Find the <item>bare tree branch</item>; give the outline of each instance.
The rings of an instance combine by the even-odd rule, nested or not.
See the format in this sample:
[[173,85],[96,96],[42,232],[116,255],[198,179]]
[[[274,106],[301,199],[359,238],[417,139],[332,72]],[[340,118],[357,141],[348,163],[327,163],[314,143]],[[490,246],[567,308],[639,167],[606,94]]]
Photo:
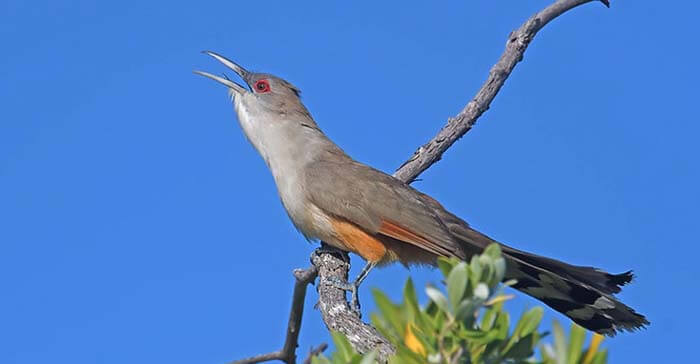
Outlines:
[[376,349],[380,361],[385,362],[395,350],[388,340],[379,334],[374,327],[363,322],[359,316],[351,310],[346,299],[346,292],[336,287],[332,282],[338,280],[347,281],[350,267],[350,260],[348,254],[324,244],[321,249],[316,250],[312,257],[312,264],[318,268],[319,276],[319,281],[317,288],[319,295],[319,301],[317,306],[321,313],[324,322],[329,330],[342,332],[358,352],[363,353]]
[[304,307],[304,301],[308,284],[313,282],[317,275],[317,269],[314,264],[309,268],[304,270],[300,269],[296,269],[293,273],[296,279],[294,289],[292,302],[284,346],[281,350],[236,361],[231,362],[231,364],[248,364],[274,360],[279,360],[288,364],[292,364],[296,363],[296,351]]
[[329,344],[323,343],[316,348],[312,348],[309,353],[308,357],[304,360],[303,364],[311,364],[312,358],[320,354],[327,349],[328,345]]
[[[441,159],[443,153],[454,143],[470,130],[482,114],[489,109],[491,103],[517,64],[522,60],[526,49],[538,31],[551,21],[565,12],[576,7],[595,0],[559,0],[531,17],[508,37],[505,50],[496,64],[491,68],[488,78],[474,97],[455,117],[449,118],[446,125],[440,130],[436,136],[417,150],[410,159],[403,163],[393,176],[408,183],[412,183],[422,172]],[[601,0],[606,6],[610,6],[607,0]]]
[[[390,343],[371,326],[363,322],[349,307],[344,291],[329,283],[335,278],[347,281],[350,266],[348,254],[325,246],[312,254],[312,267],[304,271],[300,270],[294,271],[297,279],[284,349],[279,351],[234,362],[238,364],[253,363],[270,360],[281,360],[287,363],[294,363],[296,359],[295,353],[303,308],[303,302],[307,284],[313,281],[317,272],[320,279],[317,288],[319,295],[318,307],[325,323],[329,330],[338,331],[346,335],[352,345],[358,352],[364,353],[377,349],[379,362],[385,362],[395,350]],[[436,136],[417,150],[410,159],[403,163],[393,176],[407,183],[411,183],[423,172],[439,160],[447,149],[471,129],[481,115],[489,108],[491,103],[517,64],[522,60],[526,49],[538,31],[555,18],[576,7],[592,1],[599,1],[609,7],[609,0],[558,0],[530,18],[508,37],[505,50],[496,64],[491,68],[488,78],[471,101],[454,117],[448,119],[447,123]]]

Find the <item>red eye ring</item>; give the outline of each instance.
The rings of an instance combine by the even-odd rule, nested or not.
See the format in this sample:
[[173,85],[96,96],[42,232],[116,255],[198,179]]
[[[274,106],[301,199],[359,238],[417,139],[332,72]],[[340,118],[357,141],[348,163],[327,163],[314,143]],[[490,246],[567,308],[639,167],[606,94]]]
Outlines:
[[268,80],[264,79],[262,79],[255,82],[254,87],[255,91],[258,93],[265,93],[270,91],[270,86]]

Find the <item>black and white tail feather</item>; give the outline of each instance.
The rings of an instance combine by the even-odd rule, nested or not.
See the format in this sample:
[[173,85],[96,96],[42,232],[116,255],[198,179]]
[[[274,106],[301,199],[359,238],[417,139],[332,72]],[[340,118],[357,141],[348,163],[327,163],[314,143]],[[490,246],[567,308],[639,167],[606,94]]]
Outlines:
[[[611,336],[622,331],[634,331],[650,324],[646,318],[615,298],[614,294],[620,292],[622,286],[632,281],[633,275],[631,271],[619,274],[611,274],[596,268],[571,265],[563,262],[514,249],[499,243],[507,263],[506,280],[515,279],[514,288],[539,300],[568,317],[578,324],[592,331]],[[463,224],[448,224],[452,233],[470,247],[484,247],[491,243],[498,243],[485,235]]]
[[512,287],[539,300],[570,318],[575,322],[587,329],[613,337],[619,331],[633,331],[649,324],[646,318],[612,296],[620,291],[622,286],[632,281],[633,275],[631,271],[620,274],[611,274],[592,267],[573,266],[566,263],[524,252],[503,246],[504,255],[510,267],[508,277],[517,281]]

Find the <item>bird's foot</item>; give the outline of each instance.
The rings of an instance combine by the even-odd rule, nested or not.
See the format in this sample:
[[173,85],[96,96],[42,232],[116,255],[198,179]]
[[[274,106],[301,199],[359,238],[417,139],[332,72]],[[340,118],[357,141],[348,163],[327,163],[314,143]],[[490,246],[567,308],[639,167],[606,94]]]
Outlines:
[[336,277],[329,278],[329,283],[336,288],[346,291],[351,292],[351,299],[349,304],[351,311],[361,318],[361,310],[358,293],[359,284],[356,282],[351,283],[340,279]]

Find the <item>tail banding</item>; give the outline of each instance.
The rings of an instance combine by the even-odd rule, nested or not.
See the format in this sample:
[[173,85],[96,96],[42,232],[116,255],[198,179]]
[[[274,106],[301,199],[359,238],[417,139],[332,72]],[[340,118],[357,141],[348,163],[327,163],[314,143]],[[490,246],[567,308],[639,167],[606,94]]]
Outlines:
[[577,266],[504,247],[504,253],[509,267],[508,278],[518,280],[513,287],[539,300],[570,318],[575,322],[587,329],[613,337],[619,331],[633,331],[649,324],[647,319],[614,297],[613,294],[620,292],[621,286],[630,282],[633,276],[631,271],[620,274],[610,274],[595,268]]
[[472,252],[477,247],[482,249],[492,243],[498,243],[501,247],[507,262],[506,280],[515,279],[514,288],[535,298],[565,315],[584,328],[613,337],[619,331],[634,331],[650,324],[646,318],[613,296],[620,291],[622,286],[632,281],[633,275],[631,271],[619,274],[611,274],[592,267],[575,266],[556,260],[521,251],[501,244],[481,233],[462,224],[449,224],[450,231],[463,242],[465,252]]

